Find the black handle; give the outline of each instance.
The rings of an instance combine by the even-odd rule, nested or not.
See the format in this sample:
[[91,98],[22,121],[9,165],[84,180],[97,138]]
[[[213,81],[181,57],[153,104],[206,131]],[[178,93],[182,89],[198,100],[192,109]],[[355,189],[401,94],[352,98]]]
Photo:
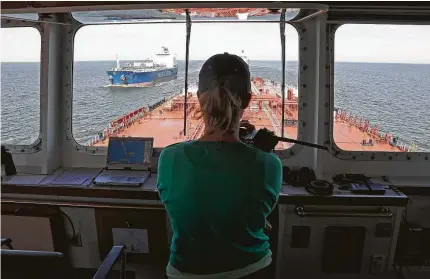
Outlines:
[[278,141],[285,142],[295,143],[298,144],[315,148],[320,149],[322,149],[328,151],[328,147],[327,147],[323,145],[315,144],[302,141],[286,138],[280,137],[276,137]]

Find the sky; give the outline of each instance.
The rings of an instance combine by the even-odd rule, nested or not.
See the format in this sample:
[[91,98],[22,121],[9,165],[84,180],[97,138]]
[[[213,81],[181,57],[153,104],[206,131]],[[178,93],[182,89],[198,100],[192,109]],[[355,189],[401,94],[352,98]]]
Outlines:
[[[74,53],[75,61],[82,61],[115,60],[118,53],[120,60],[139,60],[150,56],[159,49],[162,44],[166,46],[181,60],[185,60],[185,24],[135,24],[84,26],[76,34],[75,38]],[[336,33],[335,42],[335,62],[341,62],[413,63],[421,63],[430,64],[430,26],[370,25],[349,24],[340,27]],[[233,53],[240,53],[242,49],[251,60],[281,60],[281,51],[279,25],[271,23],[195,23],[192,27],[190,46],[190,60],[204,60],[216,53],[228,52]],[[1,62],[22,61],[39,61],[40,53],[40,34],[34,28],[1,28]],[[298,61],[298,33],[292,26],[286,25],[286,52],[288,61]]]

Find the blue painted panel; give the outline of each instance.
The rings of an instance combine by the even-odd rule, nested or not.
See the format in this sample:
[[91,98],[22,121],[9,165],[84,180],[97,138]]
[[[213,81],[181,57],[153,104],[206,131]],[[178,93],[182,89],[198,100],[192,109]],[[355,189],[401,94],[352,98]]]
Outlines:
[[147,72],[120,71],[107,71],[108,78],[111,85],[120,85],[124,86],[131,85],[135,85],[152,86],[154,83],[164,81],[172,80],[177,78],[177,74],[178,70],[177,68],[166,69],[157,71]]

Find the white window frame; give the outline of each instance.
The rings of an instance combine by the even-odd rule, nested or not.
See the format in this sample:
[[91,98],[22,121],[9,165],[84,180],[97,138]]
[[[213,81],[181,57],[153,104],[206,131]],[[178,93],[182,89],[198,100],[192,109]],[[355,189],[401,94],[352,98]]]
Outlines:
[[41,52],[40,55],[40,63],[39,96],[39,132],[36,139],[33,143],[29,144],[4,144],[6,148],[10,152],[14,154],[25,154],[36,153],[42,150],[42,118],[46,116],[44,116],[44,112],[42,98],[42,92],[45,92],[47,85],[44,81],[43,75],[44,61],[43,57],[44,49],[43,50],[44,42],[44,30],[41,23],[30,20],[19,19],[5,18],[1,18],[1,28],[18,28],[29,27],[33,28],[39,32],[41,40],[40,41]]
[[[330,143],[332,149],[331,154],[337,158],[342,160],[363,161],[407,161],[430,162],[430,152],[390,152],[380,151],[376,152],[370,151],[349,151],[339,148],[336,144],[334,140],[333,126],[334,126],[333,114],[334,108],[334,71],[335,63],[334,59],[335,47],[335,35],[339,27],[345,24],[369,24],[370,22],[350,21],[352,22],[332,23],[327,24],[327,43],[326,48],[328,61],[325,69],[326,83],[325,87],[326,93],[325,114],[325,118],[330,120],[330,122],[324,122],[325,130],[325,142]],[[375,22],[371,22],[373,24],[382,24],[386,25],[388,23]],[[411,25],[411,23],[402,23],[405,25]],[[396,25],[400,23],[392,23]]]

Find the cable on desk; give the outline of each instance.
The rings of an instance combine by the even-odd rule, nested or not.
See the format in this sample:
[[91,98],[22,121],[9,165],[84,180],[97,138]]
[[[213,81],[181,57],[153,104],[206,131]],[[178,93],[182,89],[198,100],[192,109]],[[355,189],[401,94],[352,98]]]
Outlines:
[[[390,180],[388,176],[381,176],[381,177],[384,182],[388,182],[389,183],[389,187],[395,192],[398,194],[400,194],[401,193]],[[408,203],[410,202],[412,205],[412,199],[410,197],[406,197],[408,198]]]
[[66,218],[69,222],[71,226],[72,230],[72,238],[76,237],[76,233],[74,225],[70,217],[64,212],[60,209],[58,207],[58,210],[62,215],[66,217]]

